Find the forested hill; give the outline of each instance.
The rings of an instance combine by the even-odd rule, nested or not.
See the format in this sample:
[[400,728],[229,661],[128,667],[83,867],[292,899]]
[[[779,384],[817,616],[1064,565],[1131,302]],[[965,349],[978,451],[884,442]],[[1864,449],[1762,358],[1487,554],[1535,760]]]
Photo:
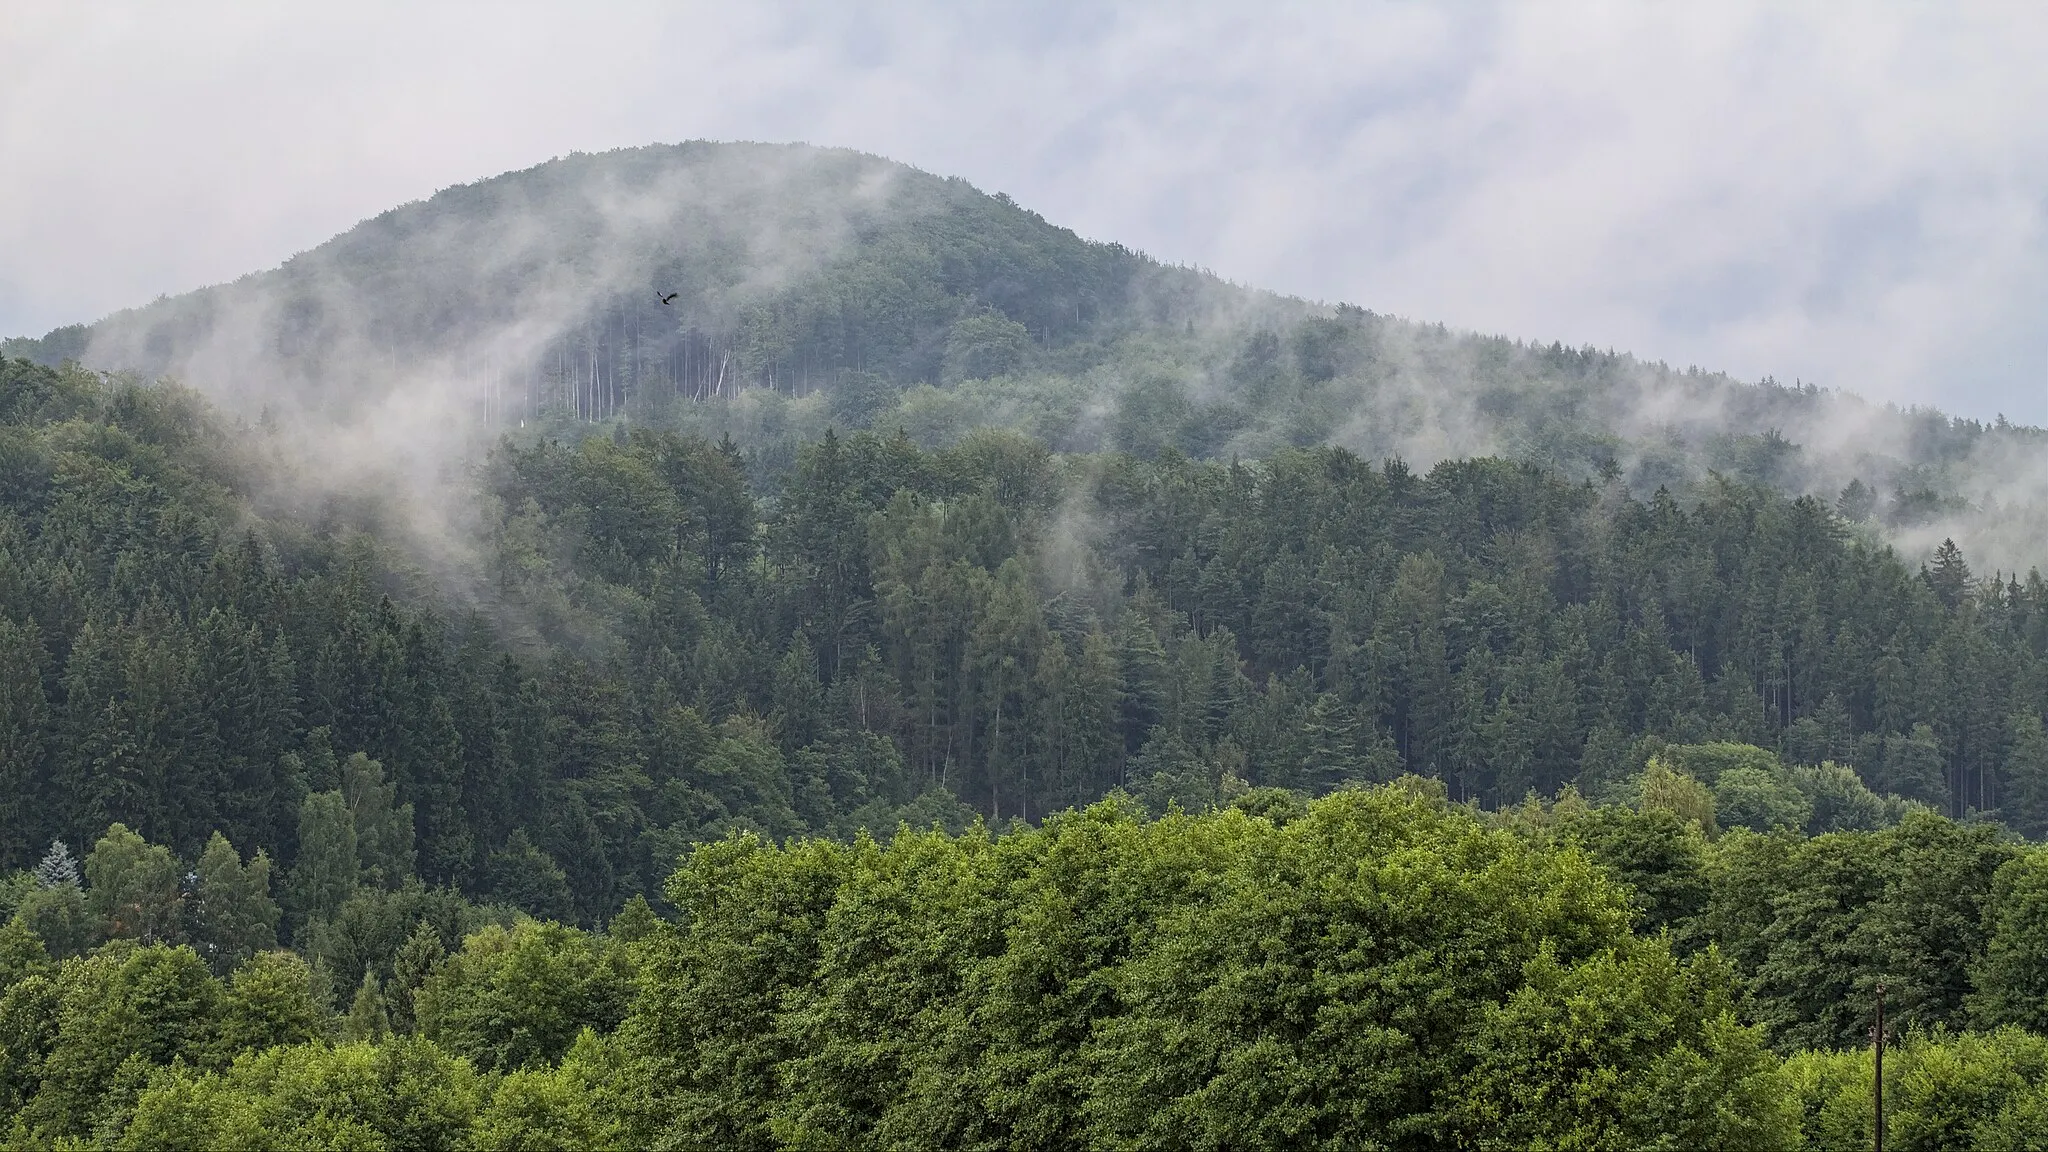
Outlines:
[[454,601],[376,531],[376,516],[264,514],[250,496],[271,465],[260,428],[233,434],[191,393],[5,360],[0,551],[4,863],[22,865],[54,837],[86,842],[117,821],[188,853],[216,831],[290,861],[306,833],[307,797],[347,785],[349,756],[362,753],[401,807],[407,873],[591,921],[657,885],[682,846],[738,828],[842,835],[914,818],[1029,820],[1126,788],[1153,805],[1202,806],[1250,785],[1320,792],[1415,772],[1489,807],[1564,788],[1615,797],[1663,745],[1737,741],[1836,774],[1772,785],[1819,821],[1879,822],[1907,801],[2048,832],[2048,583],[1979,577],[1953,546],[1922,571],[1859,536],[1825,503],[1725,481],[1682,504],[1494,458],[1442,463],[1424,475],[1331,448],[1288,450],[1257,466],[1122,454],[1062,457],[1015,433],[981,432],[932,452],[899,433],[829,436],[802,450],[765,499],[736,446],[654,429],[500,446],[479,476],[480,594]]
[[770,1147],[849,1144],[1849,1148],[1869,1142],[1868,1004],[1884,981],[1899,1042],[1886,1066],[1894,1147],[2029,1147],[2048,1115],[2048,848],[2018,838],[2048,830],[2048,583],[1980,578],[1952,547],[1923,572],[1860,537],[1826,503],[1725,480],[1681,501],[1490,457],[1420,472],[1321,446],[1230,465],[1179,453],[1056,456],[1038,441],[985,429],[939,450],[870,430],[808,444],[763,493],[739,447],[657,429],[501,443],[478,475],[491,597],[468,612],[416,578],[370,516],[268,512],[250,497],[276,464],[270,430],[231,426],[187,390],[0,359],[0,1118],[8,1147]]
[[1062,451],[1177,449],[1195,458],[1265,458],[1282,448],[1336,444],[1372,460],[1396,455],[1420,465],[1476,454],[1532,460],[1576,478],[1620,475],[1639,496],[1721,475],[1822,497],[1856,520],[1870,519],[1917,556],[1952,536],[1992,569],[2021,569],[2046,559],[2048,483],[2039,431],[1875,406],[1846,392],[1731,379],[1618,354],[1458,333],[1349,306],[1330,307],[1261,293],[1073,235],[1000,195],[843,149],[698,142],[568,157],[445,191],[384,213],[273,270],[1,347],[13,356],[172,375],[250,417],[308,412],[311,426],[374,424],[352,451],[399,439],[416,455],[466,452],[471,442],[427,437],[419,429],[615,421],[720,434],[784,461],[828,426],[902,428],[929,449],[988,425],[1023,431]]

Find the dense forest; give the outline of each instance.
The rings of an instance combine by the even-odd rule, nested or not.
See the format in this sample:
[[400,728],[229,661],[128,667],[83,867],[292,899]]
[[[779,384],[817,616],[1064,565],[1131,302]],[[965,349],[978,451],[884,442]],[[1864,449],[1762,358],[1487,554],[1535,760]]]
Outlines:
[[1892,1148],[2035,1147],[2048,1123],[2048,611],[2029,470],[2041,431],[1882,408],[1811,386],[1750,385],[1592,350],[1526,345],[1253,292],[1056,228],[1006,198],[849,152],[698,144],[567,158],[397,208],[275,270],[0,349],[0,1109],[7,1147],[1180,1146],[1846,1148],[1872,1140],[1871,1022],[1885,986],[1887,1139]]
[[1443,463],[1423,474],[1326,446],[1225,465],[1180,454],[1062,454],[1016,433],[980,432],[934,452],[895,432],[823,436],[781,467],[766,454],[626,422],[506,438],[472,477],[485,538],[476,587],[451,588],[378,534],[391,510],[365,498],[283,513],[261,491],[279,461],[261,427],[237,426],[182,388],[10,360],[0,363],[0,766],[7,868],[0,1077],[18,1142],[212,1148],[241,1132],[289,1142],[524,1148],[535,1130],[579,1143],[1211,1143],[1314,1139],[1410,1146],[1568,1141],[1828,1147],[1867,1129],[1868,1071],[1855,1055],[1876,981],[1892,990],[1895,1146],[1999,1145],[2048,1110],[2046,854],[2023,840],[2048,830],[2048,590],[2039,576],[1981,578],[1953,546],[1912,568],[1847,509],[1726,479],[1651,496],[1498,458]]
[[1339,446],[1372,461],[1398,456],[1420,466],[1482,455],[1529,461],[1573,479],[1621,478],[1638,498],[1717,474],[1828,500],[1855,483],[1858,507],[1917,556],[1950,535],[1985,565],[2022,569],[2048,561],[2048,471],[2036,466],[2048,436],[2038,429],[1874,405],[1852,394],[1859,381],[1750,383],[1617,353],[1458,332],[1346,305],[1322,305],[1247,288],[1062,229],[1006,196],[845,149],[693,142],[570,156],[446,190],[385,212],[273,269],[33,338],[0,341],[6,356],[178,378],[250,420],[302,416],[314,431],[302,451],[320,453],[337,425],[362,429],[327,466],[450,449],[424,429],[612,422],[724,438],[786,465],[829,427],[903,430],[924,449],[947,447],[979,428],[1020,432],[1064,453],[1179,451],[1197,460],[1269,459],[1284,449]]

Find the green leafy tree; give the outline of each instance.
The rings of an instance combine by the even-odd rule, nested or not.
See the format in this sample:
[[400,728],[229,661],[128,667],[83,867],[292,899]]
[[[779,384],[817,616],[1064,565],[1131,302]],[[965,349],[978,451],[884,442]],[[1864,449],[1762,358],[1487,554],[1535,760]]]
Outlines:
[[532,842],[523,829],[513,829],[503,849],[493,852],[486,869],[488,890],[494,899],[542,918],[567,921],[574,917],[574,908],[566,874],[556,862]]
[[49,951],[43,941],[28,924],[18,918],[0,926],[0,991],[30,976],[47,974],[53,967]]
[[8,986],[0,995],[0,1106],[11,1116],[19,1117],[26,1104],[40,1089],[47,1057],[57,1038],[61,1001],[55,975],[30,974]]
[[1985,1028],[2013,1025],[2048,1034],[2048,852],[2035,847],[1998,867],[1985,908],[1987,935],[1982,954],[1971,967],[1968,1005],[1972,1021]]
[[1759,768],[1745,766],[1730,769],[1720,774],[1713,787],[1713,808],[1716,822],[1724,827],[1746,827],[1756,831],[1766,831],[1776,827],[1804,829],[1812,818],[1813,804],[1782,771],[1774,772]]
[[275,1047],[214,1073],[179,1067],[152,1081],[140,1094],[118,1146],[131,1149],[228,1147],[241,1143],[287,1147],[448,1148],[465,1146],[485,1092],[473,1069],[424,1041],[393,1037],[379,1043],[309,1044]]
[[633,974],[622,952],[600,937],[556,924],[522,921],[508,929],[491,926],[470,937],[423,983],[416,1000],[420,1032],[486,1071],[557,1062],[585,1027],[610,1031],[626,1016]]
[[309,794],[302,805],[299,818],[298,855],[289,875],[289,900],[296,925],[301,926],[330,917],[355,890],[361,873],[354,820],[339,790]]
[[1659,758],[1652,756],[1648,762],[1639,784],[1640,807],[1645,811],[1663,809],[1687,821],[1706,835],[1711,836],[1717,831],[1716,798],[1706,786],[1688,774],[1674,771]]
[[134,1068],[162,1067],[178,1060],[197,1064],[206,1056],[217,1029],[221,990],[204,963],[190,948],[154,944],[145,946],[121,945],[65,965],[54,984],[57,1003],[55,1034],[42,1065],[39,1089],[21,1113],[30,1128],[45,1138],[86,1135],[103,1116],[103,1105],[123,1106],[119,1093],[130,1078],[120,1072],[132,1059]]
[[312,1042],[324,1036],[330,1015],[310,965],[290,952],[266,951],[251,955],[232,972],[220,1006],[218,1028],[212,1043],[210,1066],[224,1067],[241,1053],[261,1051],[276,1046]]
[[1583,807],[1572,811],[1560,802],[1559,834],[1578,844],[1615,879],[1634,891],[1641,931],[1652,933],[1668,928],[1687,941],[1696,936],[1695,921],[1704,914],[1712,891],[1707,873],[1707,845],[1697,825],[1666,808],[1654,807],[1638,812],[1617,806]]
[[361,883],[395,889],[414,873],[414,806],[397,802],[396,783],[386,783],[381,763],[357,752],[341,765],[341,795],[347,806],[355,837]]
[[127,938],[149,943],[175,941],[181,936],[182,896],[179,863],[167,848],[149,843],[120,823],[112,825],[83,863],[89,886],[86,905],[99,922],[99,932],[106,938]]
[[1755,1033],[1742,1027],[1735,1016],[1732,974],[1712,954],[1679,964],[1661,945],[1644,941],[1567,969],[1546,954],[1531,963],[1527,984],[1485,1017],[1471,1043],[1478,1055],[1456,1110],[1457,1123],[1474,1143],[1529,1146],[1778,1148],[1795,1146],[1801,1114],[1780,1067]]
[[34,933],[57,958],[76,955],[86,950],[96,934],[96,919],[88,908],[84,893],[80,888],[66,885],[35,889],[24,897],[13,920]]
[[245,866],[227,839],[217,831],[210,839],[197,864],[197,905],[193,935],[195,946],[208,957],[217,973],[225,973],[255,954],[274,948],[281,912],[269,892],[270,860],[261,850]]

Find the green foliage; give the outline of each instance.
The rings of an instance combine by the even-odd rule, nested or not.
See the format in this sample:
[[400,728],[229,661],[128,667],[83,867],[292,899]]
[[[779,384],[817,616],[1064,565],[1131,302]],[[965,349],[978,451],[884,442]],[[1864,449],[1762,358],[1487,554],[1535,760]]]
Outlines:
[[625,1016],[634,977],[623,951],[602,938],[556,924],[521,920],[508,929],[492,925],[469,937],[423,982],[416,1001],[420,1033],[488,1072],[558,1062],[584,1028],[612,1031]]
[[397,1031],[408,1035],[416,1031],[418,1024],[418,995],[430,978],[440,970],[447,953],[439,933],[428,921],[422,920],[392,958],[390,980],[383,989],[392,1026]]
[[302,804],[298,828],[298,855],[289,877],[291,902],[296,922],[301,925],[330,918],[355,889],[361,872],[354,821],[339,790],[309,794]]
[[1972,1022],[1985,1028],[2013,1025],[2048,1035],[2048,850],[2033,848],[2004,862],[1995,873],[1985,910],[1986,934],[1983,951],[1969,970],[1972,990],[1967,998]]
[[1815,835],[1839,831],[1875,830],[1896,821],[1902,807],[1894,797],[1891,803],[1870,790],[1851,768],[1830,760],[1814,766],[1795,765],[1785,769],[1791,784],[1801,792],[1811,809],[1804,826],[1808,832]]
[[1579,845],[1614,878],[1635,893],[1639,915],[1638,928],[1648,934],[1668,928],[1684,939],[1692,939],[1694,922],[1704,913],[1711,893],[1707,870],[1707,844],[1697,825],[1662,807],[1648,807],[1639,812],[1615,806],[1568,808],[1560,803],[1557,834]]
[[530,1152],[624,1146],[626,1142],[618,1098],[622,1087],[616,1062],[604,1041],[588,1028],[581,1033],[558,1068],[526,1067],[512,1070],[496,1082],[489,1102],[477,1119],[473,1139],[476,1149]]
[[311,1041],[324,1036],[330,1013],[309,964],[290,952],[266,951],[249,956],[231,975],[222,1001],[211,1066],[224,1066],[240,1053]]
[[61,958],[76,955],[86,950],[95,932],[95,920],[88,908],[84,893],[78,887],[67,885],[37,888],[23,897],[13,921],[33,932],[55,957]]
[[269,892],[270,860],[261,851],[245,866],[227,839],[216,831],[197,862],[196,908],[192,936],[196,948],[208,957],[216,972],[231,970],[255,954],[275,948],[280,911]]
[[151,1082],[135,1102],[134,1113],[118,1144],[121,1148],[197,1150],[230,1147],[452,1148],[464,1146],[485,1092],[477,1076],[465,1063],[420,1040],[393,1037],[380,1042],[278,1047],[239,1059],[224,1073],[177,1068]]
[[554,919],[573,918],[572,898],[566,875],[558,864],[532,842],[523,829],[513,829],[504,848],[492,853],[486,871],[487,890],[494,899],[538,917]]
[[1740,1026],[1733,1010],[1728,972],[1712,954],[1681,964],[1660,943],[1640,942],[1567,969],[1546,952],[1531,961],[1524,986],[1487,1014],[1470,1043],[1479,1055],[1457,1111],[1460,1128],[1478,1146],[1775,1149],[1793,1146],[1801,1113],[1783,1071],[1753,1031]]
[[374,971],[365,970],[361,983],[342,1022],[342,1038],[352,1042],[373,1043],[391,1034],[390,1022],[380,983]]
[[312,924],[299,943],[300,950],[344,992],[357,986],[366,971],[383,979],[393,976],[396,959],[425,923],[446,950],[485,924],[509,921],[514,914],[506,908],[474,905],[450,889],[426,889],[416,878],[397,890],[366,888],[353,893],[329,918]]
[[[2037,1145],[2048,1117],[2048,1039],[2009,1028],[1988,1033],[1955,1035],[1910,1031],[1886,1056],[1885,1067],[1886,1147],[1915,1150],[2028,1148]],[[1872,1060],[1867,1048],[1860,1050],[1804,1052],[1788,1060],[1784,1071],[1798,1097],[1804,1146],[1819,1149],[1869,1146],[1874,1122]]]
[[396,888],[414,874],[414,806],[396,802],[396,784],[385,782],[382,765],[359,752],[351,755],[341,767],[341,795],[350,816],[349,825],[354,830],[360,882],[379,887]]
[[[1987,821],[2048,828],[2048,586],[2037,575],[1983,582],[1951,541],[1924,571],[1875,542],[1880,524],[1964,513],[1927,475],[1863,461],[1834,505],[1784,492],[1841,479],[1777,433],[1643,443],[1556,413],[1601,413],[1649,379],[1677,375],[1590,351],[1478,341],[1340,307],[1254,306],[1193,274],[1085,243],[1003,200],[898,173],[838,227],[807,215],[807,196],[846,191],[886,170],[864,157],[789,153],[786,187],[756,185],[718,150],[696,147],[574,159],[366,225],[336,254],[297,262],[265,283],[378,276],[371,314],[394,361],[433,355],[451,317],[482,315],[486,290],[390,254],[473,249],[432,243],[511,204],[576,215],[570,174],[683,172],[728,192],[747,229],[712,214],[662,229],[637,254],[631,292],[495,401],[532,405],[459,494],[479,527],[477,589],[450,589],[394,528],[403,510],[368,496],[317,506],[271,498],[290,458],[265,428],[232,431],[191,392],[0,358],[0,868],[21,868],[52,838],[98,839],[83,876],[62,846],[5,883],[0,935],[0,1102],[22,1143],[93,1140],[150,1147],[708,1143],[1833,1146],[1867,1137],[1848,1120],[1869,996],[1880,979],[1911,1033],[1895,1138],[2011,1147],[2040,1130],[2038,1056],[2019,1032],[1962,1035],[1963,1026],[2042,1026],[2038,861]],[[1433,402],[1404,383],[1417,364],[1453,362],[1483,390],[1469,417],[1517,459],[1450,459],[1417,474],[1396,459]],[[1682,386],[1760,429],[1834,409],[1805,391],[1690,377]],[[142,349],[174,356],[203,338],[232,293],[151,310]],[[779,234],[814,262],[767,281],[726,278],[749,236]],[[1993,432],[1912,415],[1915,460],[1958,460]],[[335,371],[325,349],[360,345],[294,336],[280,380]],[[30,351],[118,345],[134,320],[54,336]],[[642,279],[679,290],[679,312],[645,301]]]
[[[1576,851],[1534,850],[1410,789],[1336,793],[1281,824],[1237,810],[1142,824],[1111,803],[996,839],[901,833],[887,845],[806,843],[777,849],[745,837],[699,848],[668,889],[690,928],[644,942],[643,993],[620,1036],[650,1096],[637,1123],[686,1141],[738,1144],[875,1141],[1192,1144],[1328,1141],[1423,1146],[1498,1132],[1557,1141],[1576,1131],[1609,1140],[1664,1129],[1767,1147],[1791,1130],[1775,1059],[1734,1019],[1730,973],[1711,959],[1678,964],[1661,945],[1629,943],[1623,899]],[[1576,1110],[1568,1115],[1533,1097],[1506,1115],[1499,1088],[1527,1060],[1549,1069],[1561,1053],[1589,1063],[1557,1082]],[[1599,988],[1612,1000],[1604,1024],[1560,1019],[1547,1036],[1528,1025]]]
[[1813,804],[1781,771],[1742,765],[1726,769],[1719,774],[1713,787],[1713,809],[1717,823],[1726,828],[1742,827],[1762,832],[1775,828],[1804,829],[1812,816]]
[[1891,1015],[1903,1027],[1962,1027],[1972,961],[1987,948],[1986,914],[1996,908],[1993,879],[2015,851],[1983,826],[1961,825],[1920,810],[1880,833],[1835,833],[1810,839],[1737,833],[1724,837],[1710,857],[1711,897],[1703,926],[1727,953],[1748,986],[1747,1011],[1781,1048],[1852,1046],[1866,1027],[1864,1015],[1880,980],[1890,987]]
[[1025,326],[995,311],[966,315],[954,323],[947,333],[942,378],[948,383],[1011,374],[1021,365],[1030,346],[1030,335]]
[[170,1065],[175,1059],[194,1064],[203,1062],[213,1046],[221,991],[202,960],[188,948],[154,944],[139,946],[126,943],[66,962],[55,980],[54,1033],[41,1063],[39,1088],[21,1111],[30,1127],[47,1137],[86,1135],[113,1110],[125,1106],[120,1090],[133,1085],[133,1077],[121,1071],[132,1059],[141,1069]]
[[1673,771],[1659,757],[1651,757],[1639,783],[1640,807],[1646,811],[1666,811],[1688,823],[1703,834],[1712,836],[1718,828],[1716,808],[1717,796],[1702,783],[1688,774]]
[[28,976],[47,974],[52,967],[50,954],[44,942],[27,923],[17,918],[0,927],[0,992]]
[[179,878],[181,870],[175,857],[163,846],[150,844],[120,823],[113,824],[84,861],[84,870],[89,883],[86,906],[99,921],[99,931],[107,938],[138,939],[146,943],[175,940],[181,935],[182,897]]

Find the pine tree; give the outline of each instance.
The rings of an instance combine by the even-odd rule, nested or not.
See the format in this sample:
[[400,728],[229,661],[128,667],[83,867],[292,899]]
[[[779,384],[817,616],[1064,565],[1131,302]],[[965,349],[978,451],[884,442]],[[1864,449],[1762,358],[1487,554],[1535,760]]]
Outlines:
[[2048,734],[2039,715],[2029,712],[2013,714],[2009,719],[2009,747],[2002,775],[2007,783],[2006,802],[2000,806],[2006,822],[2025,836],[2038,838],[2048,833]]
[[1936,550],[1931,567],[1926,574],[1926,579],[1943,605],[1952,610],[1960,606],[1971,589],[1972,573],[1960,550],[1952,539],[1945,539]]
[[785,752],[792,752],[811,743],[817,736],[823,721],[825,692],[818,678],[818,663],[815,653],[801,632],[792,635],[789,645],[775,670],[772,709],[769,720]]

